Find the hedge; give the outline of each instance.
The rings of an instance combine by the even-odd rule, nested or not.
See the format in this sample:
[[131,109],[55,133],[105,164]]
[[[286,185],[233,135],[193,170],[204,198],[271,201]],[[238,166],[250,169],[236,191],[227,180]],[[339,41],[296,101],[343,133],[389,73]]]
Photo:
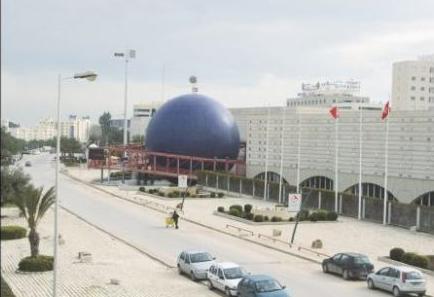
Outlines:
[[389,253],[390,259],[398,261],[401,261],[403,256],[405,253],[405,251],[401,248],[392,248]]
[[231,210],[232,209],[237,209],[239,212],[240,213],[244,212],[243,211],[243,207],[240,205],[232,205],[228,208]]
[[38,255],[39,256],[32,257],[28,257],[24,258],[20,261],[18,265],[20,271],[34,272],[38,272],[49,271],[53,270],[53,262],[54,260],[52,256]]
[[254,217],[254,221],[257,222],[263,222],[264,221],[264,217],[261,215],[255,215]]
[[244,212],[246,213],[250,213],[252,209],[252,205],[250,204],[245,204],[244,207]]
[[223,206],[219,206],[217,209],[218,212],[225,212],[225,208]]
[[1,240],[7,240],[20,239],[26,237],[27,231],[26,229],[20,226],[10,225],[12,226],[1,226],[1,232],[0,230],[1,236]]
[[230,215],[240,217],[241,213],[237,208],[230,208],[229,213]]

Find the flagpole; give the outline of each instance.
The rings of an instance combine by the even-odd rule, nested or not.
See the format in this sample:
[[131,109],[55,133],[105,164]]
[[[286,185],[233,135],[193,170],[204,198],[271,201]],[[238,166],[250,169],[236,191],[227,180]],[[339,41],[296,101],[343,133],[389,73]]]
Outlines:
[[339,148],[338,141],[338,126],[339,116],[337,116],[335,120],[335,212],[338,212],[338,152]]
[[300,174],[301,156],[301,119],[299,111],[297,111],[297,118],[298,124],[297,122],[298,128],[298,136],[297,147],[298,145],[297,152],[297,185],[296,190],[299,195],[300,193]]
[[279,200],[278,198],[279,203],[282,203],[282,192],[283,172],[283,164],[284,154],[284,150],[285,124],[285,105],[282,109],[282,127],[281,138],[280,157],[280,167],[279,190]]
[[360,113],[359,134],[359,176],[358,205],[358,219],[361,220],[362,218],[362,135],[363,115],[363,111],[362,102],[359,107],[360,109]]
[[387,189],[388,185],[388,141],[389,128],[389,124],[388,117],[385,118],[386,124],[386,131],[385,150],[385,166],[384,185],[384,197],[383,216],[383,225],[387,225],[387,211],[388,193]]
[[270,115],[269,108],[269,103],[267,107],[266,127],[266,137],[265,142],[266,140],[266,145],[265,150],[266,148],[265,161],[265,167],[264,186],[264,192],[263,199],[264,201],[267,200],[267,188],[268,170],[268,151],[269,143],[268,139],[269,127],[269,113]]

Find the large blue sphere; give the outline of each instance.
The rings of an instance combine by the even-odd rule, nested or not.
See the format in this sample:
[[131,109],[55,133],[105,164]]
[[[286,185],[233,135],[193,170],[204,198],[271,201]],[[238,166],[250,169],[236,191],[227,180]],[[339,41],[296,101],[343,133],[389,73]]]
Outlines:
[[148,126],[146,136],[146,149],[150,151],[161,152],[192,156],[208,158],[231,159],[236,159],[238,155],[240,140],[238,128],[231,113],[225,107],[215,100],[207,96],[196,94],[188,94],[173,98],[162,106],[160,108],[154,116]]

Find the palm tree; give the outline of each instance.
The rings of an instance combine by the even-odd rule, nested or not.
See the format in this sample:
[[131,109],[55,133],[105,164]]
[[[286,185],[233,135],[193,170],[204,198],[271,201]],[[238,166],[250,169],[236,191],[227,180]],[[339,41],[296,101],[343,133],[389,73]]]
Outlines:
[[30,186],[25,189],[21,195],[17,195],[15,203],[21,211],[26,219],[30,230],[28,237],[30,245],[31,256],[34,257],[39,255],[39,246],[40,238],[38,233],[36,229],[38,224],[51,205],[55,202],[55,198],[54,187],[52,187],[47,191],[43,195],[43,187],[35,189],[34,187]]

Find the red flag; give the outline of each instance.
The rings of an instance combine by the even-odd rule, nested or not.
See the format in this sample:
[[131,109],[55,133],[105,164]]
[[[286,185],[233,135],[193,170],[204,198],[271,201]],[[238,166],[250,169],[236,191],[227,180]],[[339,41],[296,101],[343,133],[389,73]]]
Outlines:
[[387,118],[388,115],[391,109],[389,105],[389,101],[387,101],[383,109],[382,115],[381,118],[383,121],[386,117]]
[[337,119],[339,116],[338,110],[337,106],[333,106],[335,107],[332,107],[329,111],[331,115],[334,119]]

